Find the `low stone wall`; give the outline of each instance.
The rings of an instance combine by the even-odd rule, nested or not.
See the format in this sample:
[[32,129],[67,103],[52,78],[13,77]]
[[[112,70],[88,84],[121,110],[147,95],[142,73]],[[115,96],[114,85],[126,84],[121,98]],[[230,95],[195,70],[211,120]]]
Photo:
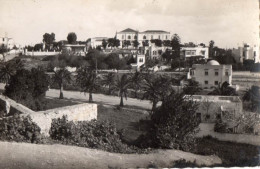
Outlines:
[[25,55],[28,56],[48,56],[57,55],[61,53],[59,52],[48,52],[42,51],[44,52],[25,52]]
[[89,121],[93,119],[97,119],[97,104],[91,104],[87,103],[57,108],[44,111],[40,111],[36,112],[20,104],[9,98],[2,95],[0,95],[0,108],[5,110],[3,110],[7,116],[12,114],[17,113],[21,114],[21,116],[29,116],[33,119],[31,120],[36,123],[41,129],[41,134],[48,136],[51,125],[53,119],[61,118],[63,116],[67,116],[68,120],[71,121]]
[[67,116],[69,121],[89,121],[93,119],[97,119],[97,104],[92,104],[84,103],[86,104],[81,104],[77,105],[69,106],[43,111],[36,112],[32,114],[30,114],[31,117],[33,122],[35,122],[41,129],[41,133],[47,136],[49,135],[49,131],[51,127],[52,120],[55,119],[60,118],[63,116]]

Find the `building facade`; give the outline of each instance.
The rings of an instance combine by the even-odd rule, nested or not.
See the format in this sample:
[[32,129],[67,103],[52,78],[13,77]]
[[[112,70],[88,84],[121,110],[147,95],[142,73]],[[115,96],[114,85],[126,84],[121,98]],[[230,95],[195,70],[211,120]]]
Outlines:
[[99,46],[103,47],[102,43],[104,39],[105,40],[107,41],[109,39],[106,37],[93,37],[95,38],[91,38],[91,46],[95,48]]
[[196,117],[202,122],[214,122],[219,119],[223,119],[227,113],[228,114],[233,118],[237,117],[241,115],[243,111],[243,106],[242,102],[239,97],[240,96],[217,96],[201,95],[197,95],[187,96],[186,94],[185,99],[194,101],[198,104],[198,108],[196,112]]
[[258,47],[256,46],[252,47],[249,45],[245,43],[242,47],[238,47],[237,49],[232,49],[232,54],[235,59],[237,63],[243,63],[245,59],[246,60],[254,60],[255,62],[259,62],[259,54]]
[[198,82],[201,87],[204,88],[211,88],[220,86],[225,82],[230,83],[228,84],[232,85],[232,65],[220,65],[217,61],[213,60],[212,60],[205,64],[194,64],[190,70],[188,74],[188,79],[192,79]]
[[188,59],[193,57],[200,56],[204,58],[204,59],[208,59],[209,57],[209,48],[205,46],[206,47],[202,46],[196,46],[194,47],[181,47],[180,56],[185,59]]
[[0,46],[3,46],[9,49],[12,49],[13,48],[15,44],[13,39],[12,38],[4,37],[0,37]]

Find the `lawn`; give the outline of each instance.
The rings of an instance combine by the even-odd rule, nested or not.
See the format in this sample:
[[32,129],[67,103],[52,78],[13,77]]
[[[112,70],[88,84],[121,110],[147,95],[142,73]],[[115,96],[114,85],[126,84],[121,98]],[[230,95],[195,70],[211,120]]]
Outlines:
[[140,126],[139,120],[148,118],[148,111],[146,110],[136,109],[128,107],[119,109],[115,106],[111,106],[105,105],[100,104],[99,106],[98,104],[98,120],[103,121],[107,120],[115,124],[116,128],[120,131],[121,130],[122,131],[123,129],[123,140],[127,142],[127,143],[131,143],[138,138],[138,136],[146,132],[145,131],[141,125]]
[[61,107],[70,106],[78,104],[80,104],[80,102],[78,102],[66,99],[52,98],[46,98],[48,97],[44,98],[44,102],[46,102],[46,105],[42,111],[52,109]]

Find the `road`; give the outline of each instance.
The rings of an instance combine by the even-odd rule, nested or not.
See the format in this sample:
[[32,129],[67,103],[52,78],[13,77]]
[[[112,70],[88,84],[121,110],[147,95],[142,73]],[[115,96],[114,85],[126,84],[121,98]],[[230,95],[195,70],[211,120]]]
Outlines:
[[[94,102],[97,102],[109,105],[119,105],[120,101],[120,98],[116,96],[113,96],[101,94],[93,94],[93,98]],[[67,99],[71,99],[76,101],[87,102],[89,97],[88,94],[86,94],[76,91],[64,91],[63,93],[65,98]],[[126,105],[133,106],[137,106],[146,109],[151,109],[152,107],[150,101],[146,100],[140,100],[131,98],[127,98],[127,100],[124,99],[124,104]],[[55,98],[59,97],[59,92],[61,91],[54,89],[49,89],[46,94],[47,97]]]
[[53,168],[58,169],[62,169],[99,168],[131,168],[144,167],[146,168],[149,164],[153,164],[157,166],[170,167],[175,160],[185,159],[192,162],[196,160],[196,163],[200,165],[202,164],[207,165],[217,164],[221,164],[221,159],[216,156],[203,156],[177,150],[159,150],[154,153],[144,154],[123,154],[111,153],[99,150],[79,147],[74,146],[56,145],[45,145],[25,143],[5,142],[0,142],[0,168],[29,169],[48,169]]

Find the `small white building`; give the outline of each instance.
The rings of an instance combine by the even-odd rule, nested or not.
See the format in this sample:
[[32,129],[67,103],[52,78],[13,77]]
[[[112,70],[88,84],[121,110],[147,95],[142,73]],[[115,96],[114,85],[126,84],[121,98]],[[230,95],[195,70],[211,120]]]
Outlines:
[[62,46],[62,53],[66,52],[76,54],[74,55],[84,56],[85,56],[85,55],[87,52],[87,47],[86,45],[72,44],[66,44]]
[[200,46],[197,46],[193,47],[181,47],[181,49],[179,50],[181,50],[180,54],[182,58],[187,59],[198,56],[202,56],[204,59],[208,59],[209,57],[209,49],[208,47]]
[[13,39],[12,38],[4,37],[0,37],[0,46],[4,46],[9,49],[13,49],[13,48],[15,44]]
[[145,55],[140,55],[139,53],[136,57],[137,62],[135,63],[133,63],[131,64],[132,68],[136,68],[137,71],[139,71],[141,66],[145,64]]
[[91,38],[91,46],[96,48],[96,47],[100,46],[103,47],[102,43],[104,39],[106,41],[109,39],[106,37],[93,37],[95,38]]
[[230,83],[228,84],[232,85],[232,65],[220,65],[217,61],[213,60],[212,60],[205,64],[196,64],[192,65],[192,67],[189,71],[188,75],[188,79],[192,79],[198,82],[201,87],[206,88],[218,87],[219,84],[220,86],[225,82]]
[[231,118],[234,118],[240,116],[243,112],[243,106],[242,102],[239,97],[240,96],[220,96],[200,95],[193,95],[191,96],[187,95],[186,94],[185,99],[194,101],[198,104],[198,108],[196,112],[196,117],[202,122],[214,122],[218,119],[223,119],[224,115],[228,114],[232,116]]

